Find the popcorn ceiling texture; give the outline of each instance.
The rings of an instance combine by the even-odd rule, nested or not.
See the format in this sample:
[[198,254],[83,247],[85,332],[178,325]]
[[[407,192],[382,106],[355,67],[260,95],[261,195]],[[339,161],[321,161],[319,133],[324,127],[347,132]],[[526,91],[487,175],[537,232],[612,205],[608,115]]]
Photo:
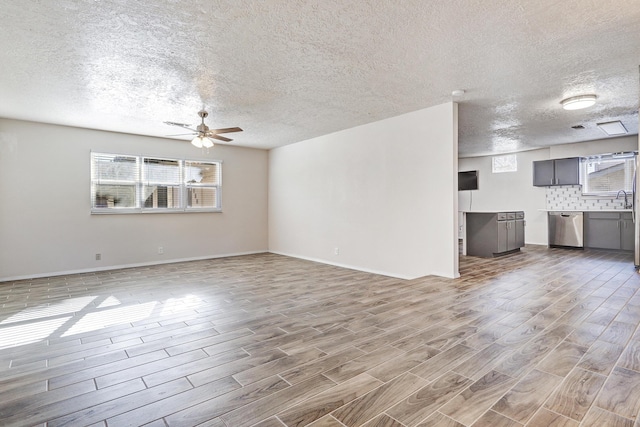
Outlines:
[[620,210],[624,209],[624,200],[622,197],[618,199],[612,198],[599,198],[595,196],[583,196],[581,192],[581,185],[574,185],[570,186],[555,186],[546,188],[546,210],[582,210],[586,211],[597,210]]
[[[509,151],[602,138],[595,122],[621,118],[630,133],[637,133],[640,1],[565,1],[461,0],[439,1],[411,0],[398,1],[306,0],[149,0],[75,0],[41,1],[3,0],[0,4],[2,31],[0,46],[0,117],[13,118],[155,136],[181,133],[161,122],[166,120],[194,124],[198,122],[197,111],[204,105],[211,113],[206,123],[212,127],[241,126],[246,132],[234,135],[234,144],[260,148],[272,148],[451,101],[451,90],[466,89],[460,99],[460,156]],[[580,112],[566,112],[559,108],[560,99],[586,92],[598,94],[598,105]],[[570,129],[577,123],[585,125],[581,131]],[[384,135],[392,145],[396,134]]]

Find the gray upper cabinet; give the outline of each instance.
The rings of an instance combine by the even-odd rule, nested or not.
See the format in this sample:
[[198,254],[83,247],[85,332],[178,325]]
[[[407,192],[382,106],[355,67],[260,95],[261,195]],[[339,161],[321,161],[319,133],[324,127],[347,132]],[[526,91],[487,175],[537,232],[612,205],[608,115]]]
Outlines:
[[554,165],[554,160],[547,160],[543,161],[533,161],[533,186],[545,186],[554,185],[555,180]]
[[555,171],[556,185],[575,185],[580,184],[579,175],[579,170],[580,160],[577,156],[573,158],[559,159],[555,159]]
[[539,161],[533,161],[533,186],[575,185],[580,184],[579,177],[579,168],[580,160],[577,156],[573,158],[559,159]]

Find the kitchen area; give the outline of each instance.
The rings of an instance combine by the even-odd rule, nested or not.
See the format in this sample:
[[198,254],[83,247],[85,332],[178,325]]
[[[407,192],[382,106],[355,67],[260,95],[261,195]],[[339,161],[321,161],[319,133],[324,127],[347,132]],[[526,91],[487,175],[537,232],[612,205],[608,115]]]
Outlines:
[[[533,186],[548,187],[547,194],[548,226],[549,246],[555,247],[590,248],[634,251],[634,217],[636,152],[622,152],[594,156],[536,161],[533,165]],[[604,197],[612,197],[612,199],[601,199]]]
[[520,251],[526,245],[542,245],[570,250],[581,249],[603,249],[634,253],[636,245],[635,202],[635,186],[638,143],[637,135],[563,145],[517,153],[517,170],[498,174],[492,167],[492,156],[459,159],[459,171],[475,170],[477,175],[476,189],[459,191],[459,235],[462,255],[492,257]]

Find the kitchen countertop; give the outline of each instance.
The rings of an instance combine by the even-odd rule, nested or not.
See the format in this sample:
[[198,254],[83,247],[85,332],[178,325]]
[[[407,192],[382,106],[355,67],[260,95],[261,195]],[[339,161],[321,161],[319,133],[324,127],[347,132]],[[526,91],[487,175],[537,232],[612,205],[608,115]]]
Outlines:
[[525,212],[521,209],[517,210],[501,210],[487,211],[483,211],[475,210],[471,211],[461,210],[457,212],[466,213],[485,213],[487,214],[504,213]]
[[574,209],[538,209],[538,211],[555,212],[611,212],[615,213],[626,212],[632,212],[632,209],[617,209],[603,210],[605,209],[599,210],[601,209],[595,210],[586,210],[582,209],[578,210]]

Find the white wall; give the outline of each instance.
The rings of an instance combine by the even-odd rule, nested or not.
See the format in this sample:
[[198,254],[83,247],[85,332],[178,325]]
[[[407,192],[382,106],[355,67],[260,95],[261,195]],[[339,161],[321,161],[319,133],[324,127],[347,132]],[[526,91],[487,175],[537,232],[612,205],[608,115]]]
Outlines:
[[[235,254],[268,251],[267,206],[268,156],[267,151],[217,145],[207,154],[191,146],[188,142],[1,119],[0,124],[0,280],[109,268],[127,265],[161,263],[175,260],[206,258]],[[223,160],[223,213],[103,215],[90,215],[90,150],[105,152]],[[102,261],[95,261],[95,253],[102,253]],[[156,253],[159,246],[164,247],[164,255]]]
[[538,211],[545,208],[545,189],[541,187],[533,187],[532,182],[532,161],[549,159],[549,149],[536,150],[516,153],[518,168],[517,172],[500,173],[492,174],[492,157],[488,156],[484,157],[464,158],[459,159],[459,171],[479,170],[479,181],[478,190],[466,191],[459,192],[459,210],[464,211],[524,211],[526,224],[525,233],[525,242],[531,244],[547,244],[546,212]]
[[618,152],[631,151],[638,151],[638,135],[629,136],[597,140],[579,143],[558,145],[549,148],[551,159],[594,155]]
[[457,237],[457,104],[448,103],[271,150],[269,157],[269,248],[273,252],[404,278],[413,278],[431,274],[456,278],[458,274]]
[[[459,171],[479,170],[479,190],[459,192],[459,210],[464,211],[499,211],[524,210],[526,220],[525,239],[526,243],[546,245],[548,241],[546,212],[540,210],[546,208],[546,187],[533,187],[532,182],[532,161],[591,155],[625,151],[633,151],[638,149],[638,141],[637,136],[619,137],[579,143],[558,145],[543,149],[516,153],[518,162],[518,171],[513,173],[493,174],[491,170],[491,156],[459,159]],[[471,197],[472,203],[470,208]]]

